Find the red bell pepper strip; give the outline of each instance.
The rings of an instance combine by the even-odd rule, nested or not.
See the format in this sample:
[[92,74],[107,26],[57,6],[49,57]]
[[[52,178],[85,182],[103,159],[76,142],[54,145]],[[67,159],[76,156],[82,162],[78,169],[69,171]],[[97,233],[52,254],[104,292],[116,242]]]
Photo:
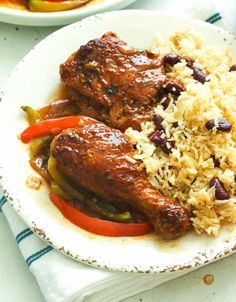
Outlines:
[[64,217],[71,221],[74,224],[90,232],[100,235],[113,237],[130,236],[137,236],[144,235],[152,231],[152,227],[149,222],[135,223],[121,223],[104,220],[98,218],[92,217],[82,212],[78,209],[71,206],[65,200],[54,193],[50,191],[50,198],[54,205],[60,210]]
[[70,128],[74,128],[84,124],[92,124],[97,123],[99,122],[91,118],[84,116],[66,116],[68,117],[63,117],[54,119],[50,119],[41,121],[35,124],[33,124],[28,127],[22,132],[20,136],[21,140],[23,143],[27,143],[32,139],[36,137],[42,136],[50,134],[60,133],[63,129]]

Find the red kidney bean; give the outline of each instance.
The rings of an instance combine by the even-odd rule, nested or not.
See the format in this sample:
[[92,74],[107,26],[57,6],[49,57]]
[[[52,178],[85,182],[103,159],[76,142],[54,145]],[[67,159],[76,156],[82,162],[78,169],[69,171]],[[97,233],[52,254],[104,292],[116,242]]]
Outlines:
[[206,76],[199,68],[193,67],[192,70],[193,70],[193,74],[192,75],[194,79],[203,84],[206,82]]
[[213,154],[211,157],[213,161],[214,165],[214,167],[220,167],[220,163],[219,159],[217,159]]
[[229,193],[224,187],[223,183],[216,177],[214,178],[210,181],[210,187],[215,187],[215,198],[219,200],[223,200],[228,199],[230,198],[230,194]]
[[236,71],[236,64],[234,64],[230,67],[229,71],[231,72],[232,71]]
[[175,128],[179,127],[178,126],[178,122],[174,122],[173,124],[172,122],[172,127]]
[[194,66],[195,61],[193,60],[195,59],[188,58],[186,59],[185,60],[187,64],[185,65],[193,70],[193,75],[192,73],[193,78],[203,84],[206,82],[206,76],[202,71],[202,70]]
[[169,65],[173,66],[181,61],[181,56],[177,55],[179,54],[174,54],[168,53],[170,54],[166,54],[163,59],[163,63],[165,64],[169,64]]
[[161,105],[162,105],[164,110],[166,110],[167,109],[169,105],[171,100],[170,99],[168,96],[164,96],[161,100]]
[[191,58],[187,58],[185,59],[187,67],[192,68],[194,63],[195,63],[195,60]]
[[176,96],[179,96],[181,93],[182,92],[186,90],[184,86],[176,81],[174,80],[167,80],[164,86],[164,90],[168,93],[170,93]]
[[164,119],[158,114],[157,113],[154,117],[154,123],[156,127],[157,130],[163,130],[164,129],[162,125],[162,123]]
[[232,128],[232,126],[230,122],[225,119],[219,119],[216,124],[215,119],[210,119],[212,120],[208,120],[205,124],[205,126],[208,130],[212,130],[215,126],[217,130],[225,132],[230,132]]
[[149,135],[149,139],[157,146],[161,148],[161,149],[164,153],[169,154],[172,152],[171,149],[174,148],[174,142],[167,139],[164,131],[163,130],[161,131],[157,131],[153,132]]
[[208,130],[212,130],[215,126],[215,120],[214,119],[210,119],[212,120],[208,120],[205,124],[205,126]]

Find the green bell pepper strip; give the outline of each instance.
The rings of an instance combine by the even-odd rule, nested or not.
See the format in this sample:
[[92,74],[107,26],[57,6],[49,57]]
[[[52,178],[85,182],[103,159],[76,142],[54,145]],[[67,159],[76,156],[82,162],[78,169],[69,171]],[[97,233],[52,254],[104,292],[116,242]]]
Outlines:
[[70,185],[65,179],[63,175],[59,172],[57,168],[57,164],[56,159],[51,156],[50,157],[48,161],[48,170],[53,180],[71,196],[81,201],[81,202],[85,202],[85,197],[79,192]]
[[[77,199],[86,204],[93,210],[97,213],[102,215],[115,221],[127,222],[131,220],[132,218],[131,214],[128,211],[120,213],[117,213],[117,211],[112,205],[106,206],[105,202],[104,204],[100,202],[93,202],[89,201],[85,198],[83,194],[82,194],[69,184],[62,174],[58,171],[56,159],[51,156],[48,161],[48,170],[51,176],[56,183],[60,188],[72,197]],[[59,193],[54,191],[55,194],[62,195]]]
[[[31,157],[33,157],[39,154],[39,153],[48,142],[50,141],[51,137],[52,136],[46,136],[42,137],[38,137],[32,140],[29,148]],[[32,125],[37,123],[41,121],[42,119],[39,113],[35,110],[29,106],[21,106],[21,109],[26,113],[29,124]]]
[[34,139],[30,142],[30,146],[29,149],[31,158],[32,158],[40,153],[47,144],[49,144],[52,138],[52,136],[44,136],[42,137],[38,137]]
[[54,193],[61,197],[62,197],[66,199],[71,199],[71,198],[70,194],[69,194],[58,185],[55,181],[51,181],[50,184],[50,190]]
[[26,113],[28,121],[30,125],[33,124],[34,124],[42,120],[42,119],[38,112],[29,106],[21,106],[21,109]]

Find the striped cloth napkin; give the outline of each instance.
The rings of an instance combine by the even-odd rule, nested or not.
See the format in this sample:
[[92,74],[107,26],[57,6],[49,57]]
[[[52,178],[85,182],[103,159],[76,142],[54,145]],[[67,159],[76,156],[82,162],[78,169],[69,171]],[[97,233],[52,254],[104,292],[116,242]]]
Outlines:
[[[183,272],[179,273],[156,275],[145,275],[111,272],[98,269],[79,263],[61,254],[34,235],[33,233],[18,216],[3,196],[0,200],[0,208],[7,219],[10,227],[27,265],[36,278],[43,294],[46,300],[50,302],[78,302],[82,301],[99,302],[116,302],[146,290],[150,289],[159,284],[183,274]],[[189,1],[189,4],[184,7],[178,6],[178,11],[203,20],[230,29],[230,23],[225,20],[219,10],[215,5],[215,2],[205,0],[203,6],[199,6],[198,1]],[[172,5],[168,11],[175,10]]]

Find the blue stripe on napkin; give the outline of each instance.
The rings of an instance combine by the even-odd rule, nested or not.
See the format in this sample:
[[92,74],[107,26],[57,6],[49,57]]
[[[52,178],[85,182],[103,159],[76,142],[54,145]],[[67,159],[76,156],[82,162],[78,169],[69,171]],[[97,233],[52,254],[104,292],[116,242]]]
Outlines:
[[53,248],[51,246],[47,246],[47,247],[35,253],[30,256],[25,260],[28,266],[30,266],[33,262],[37,260],[47,253],[51,251]]
[[[30,256],[25,260],[27,265],[30,267],[31,264],[35,261],[42,257],[44,255],[54,249],[50,246],[46,246],[45,248],[36,252]],[[33,234],[33,232],[30,228],[26,228],[16,235],[15,239],[17,244],[19,245],[21,241]],[[0,212],[2,208],[7,201],[7,200],[4,195],[0,199]]]
[[6,196],[2,196],[2,198],[0,200],[0,210],[1,210],[3,206],[6,202],[7,201],[5,197]]
[[18,234],[17,235],[15,239],[16,239],[17,244],[19,244],[22,240],[26,238],[32,234],[34,233],[28,228],[22,231]]
[[207,22],[212,24],[217,22],[218,21],[222,19],[222,15],[221,17],[220,13],[216,13],[214,14],[205,20]]

